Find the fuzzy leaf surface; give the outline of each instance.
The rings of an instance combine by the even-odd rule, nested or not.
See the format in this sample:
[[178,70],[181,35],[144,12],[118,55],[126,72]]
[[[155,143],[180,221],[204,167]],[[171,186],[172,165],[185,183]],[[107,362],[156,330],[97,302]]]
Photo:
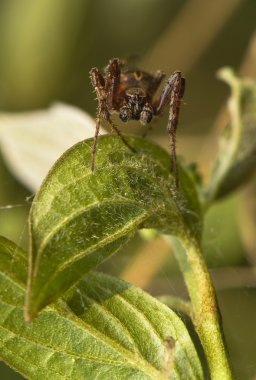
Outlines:
[[177,191],[174,178],[170,172],[170,155],[161,148],[141,138],[127,137],[128,141],[137,150],[137,154],[131,153],[119,139],[113,136],[102,136],[99,141],[96,159],[96,169],[92,174],[90,166],[92,139],[79,143],[66,152],[55,165],[47,177],[33,203],[30,218],[31,242],[29,286],[27,296],[27,316],[30,320],[45,306],[62,294],[84,274],[96,266],[115,252],[140,228],[155,228],[162,232],[182,236],[199,238],[201,224],[199,204],[192,177],[180,167],[181,190]]
[[225,196],[247,181],[256,171],[256,83],[254,80],[247,78],[242,79],[236,76],[230,68],[223,68],[219,73],[219,77],[227,83],[231,88],[231,96],[228,103],[231,121],[224,132],[221,141],[219,153],[213,170],[212,177],[209,189],[209,197],[211,200],[221,198]]
[[122,281],[109,276],[93,272],[86,275],[60,299],[42,312],[39,317],[29,324],[24,322],[23,311],[27,265],[27,255],[14,244],[0,236],[0,333],[1,339],[0,358],[27,378],[32,380],[89,379],[129,379],[148,380],[152,379],[163,380],[169,379],[178,380],[203,380],[201,365],[193,344],[183,323],[175,313],[164,305],[141,290]]

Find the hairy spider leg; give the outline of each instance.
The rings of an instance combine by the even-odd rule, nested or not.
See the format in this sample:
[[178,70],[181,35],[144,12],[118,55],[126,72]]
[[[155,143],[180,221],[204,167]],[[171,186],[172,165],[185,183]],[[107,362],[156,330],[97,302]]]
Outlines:
[[146,138],[148,134],[148,133],[152,131],[152,124],[147,124],[146,127],[145,131],[143,132],[141,136],[142,138]]
[[165,76],[165,73],[163,71],[159,70],[157,70],[155,74],[154,78],[148,88],[148,92],[150,96],[153,96],[157,90],[162,81]]
[[93,68],[90,72],[90,78],[93,86],[95,90],[97,96],[98,102],[99,103],[96,115],[96,125],[94,138],[92,147],[91,156],[91,171],[94,171],[95,165],[95,157],[97,146],[97,142],[99,133],[100,125],[100,120],[101,116],[102,116],[107,119],[109,118],[109,113],[106,104],[106,100],[105,81],[103,77],[98,68]]
[[121,72],[120,67],[120,63],[119,59],[115,58],[110,61],[108,65],[105,69],[106,74],[105,79],[105,88],[107,96],[107,103],[108,109],[112,109],[113,107],[113,102],[114,94],[116,90],[120,83],[120,76]]
[[119,63],[118,59],[113,59],[109,64],[106,69],[106,81],[100,72],[98,68],[94,68],[90,71],[90,75],[91,81],[96,93],[99,104],[98,109],[96,115],[96,125],[94,139],[92,147],[91,158],[91,170],[94,171],[95,167],[95,158],[97,147],[97,142],[99,133],[100,125],[100,121],[101,117],[108,121],[112,128],[124,144],[134,153],[137,151],[126,141],[117,127],[111,120],[109,110],[112,110],[113,102],[113,95],[115,90],[119,83],[120,79],[120,72]]
[[[121,65],[119,58],[115,58],[111,60],[110,61],[108,65],[105,69],[106,74],[105,81],[105,88],[107,96],[107,103],[108,109],[113,109],[113,98],[116,90],[120,83]],[[119,129],[118,128],[113,122],[109,115],[108,121],[111,126],[111,127],[121,140],[133,153],[136,153],[136,150],[132,147],[130,145],[123,136]]]
[[98,117],[96,117],[96,120],[95,133],[92,147],[91,154],[91,171],[93,172],[95,168],[95,156],[97,148],[97,141],[99,133],[100,125],[100,118]]
[[109,117],[109,120],[108,120],[111,126],[111,127],[114,131],[124,144],[125,145],[134,153],[138,153],[137,152],[126,140],[123,136],[119,129],[117,127],[112,121]]
[[172,74],[168,80],[166,84],[160,97],[159,102],[155,110],[156,114],[160,114],[168,103],[170,108],[169,112],[169,116],[168,120],[167,129],[169,135],[171,147],[171,153],[172,171],[175,177],[176,187],[179,188],[179,177],[177,165],[176,154],[176,130],[177,130],[179,114],[181,102],[185,89],[185,79],[182,77],[181,72],[177,71]]

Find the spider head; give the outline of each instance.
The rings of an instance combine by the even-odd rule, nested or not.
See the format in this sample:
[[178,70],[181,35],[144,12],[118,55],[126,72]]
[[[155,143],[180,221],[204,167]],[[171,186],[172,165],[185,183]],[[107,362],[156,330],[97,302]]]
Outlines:
[[127,89],[125,99],[122,106],[119,111],[119,116],[122,121],[126,122],[132,119],[135,120],[140,120],[144,124],[150,122],[152,118],[152,111],[149,115],[149,110],[145,108],[146,100],[146,95],[143,89],[136,87]]

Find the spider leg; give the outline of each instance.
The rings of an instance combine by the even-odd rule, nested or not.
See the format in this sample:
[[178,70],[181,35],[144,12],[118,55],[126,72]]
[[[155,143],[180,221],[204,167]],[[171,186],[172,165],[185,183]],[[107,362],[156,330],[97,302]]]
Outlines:
[[113,104],[114,94],[116,90],[120,83],[120,78],[121,70],[120,68],[121,64],[119,60],[120,59],[115,58],[110,61],[108,65],[105,69],[106,74],[105,89],[107,97],[106,101],[108,109],[113,109]]
[[[105,69],[106,75],[106,79],[105,88],[107,99],[106,101],[108,109],[114,109],[114,106],[113,101],[115,92],[118,87],[120,83],[121,68],[122,64],[119,59],[115,58],[110,61],[108,65]],[[108,121],[111,126],[111,127],[121,140],[131,151],[135,153],[136,151],[126,140],[115,124],[112,121],[110,117],[108,117]]]
[[150,124],[146,126],[146,128],[141,137],[144,138],[146,138],[147,134],[148,136],[149,131],[152,131],[152,124]]
[[154,78],[148,89],[148,93],[152,96],[154,95],[163,79],[165,77],[165,73],[163,71],[159,70],[156,73]]
[[169,103],[169,116],[168,120],[167,129],[169,135],[171,147],[171,153],[172,171],[175,177],[176,187],[179,188],[179,178],[177,165],[176,154],[176,133],[178,122],[181,100],[183,96],[185,88],[185,79],[181,75],[181,73],[177,71],[172,74],[168,80],[164,88],[159,100],[158,104],[155,109],[155,113],[157,114],[161,113],[167,104]]
[[111,127],[121,140],[124,144],[125,145],[134,153],[136,153],[136,151],[126,140],[123,136],[122,134],[117,127],[112,121],[109,117],[108,122],[110,123]]
[[100,119],[99,114],[96,119],[96,125],[94,138],[91,153],[91,170],[93,173],[95,166],[95,156],[97,148],[97,142],[99,133],[100,125]]
[[112,128],[122,141],[132,152],[136,153],[136,151],[126,140],[122,135],[118,128],[115,126],[110,117],[110,111],[114,109],[113,101],[115,92],[120,82],[120,63],[118,59],[112,59],[109,63],[105,70],[106,75],[104,79],[98,68],[94,68],[90,71],[90,75],[91,81],[96,93],[99,104],[96,119],[96,126],[91,155],[91,170],[94,171],[95,165],[95,157],[97,148],[97,144],[100,126],[100,119],[103,118],[109,122]]
[[96,93],[99,104],[100,109],[101,108],[106,98],[105,84],[105,80],[104,78],[100,72],[98,68],[92,68],[90,71],[90,77],[92,85],[93,86]]
[[95,158],[97,147],[97,142],[99,133],[100,125],[100,118],[102,117],[107,120],[109,119],[109,113],[106,102],[105,80],[100,72],[97,68],[93,68],[90,72],[90,75],[91,81],[96,93],[98,101],[98,109],[96,118],[96,122],[95,133],[92,147],[91,156],[91,170],[94,171],[95,165]]

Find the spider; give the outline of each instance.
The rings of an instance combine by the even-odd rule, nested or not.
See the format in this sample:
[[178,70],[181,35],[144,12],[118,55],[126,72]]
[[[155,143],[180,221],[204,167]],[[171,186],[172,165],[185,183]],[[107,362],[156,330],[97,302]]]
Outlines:
[[179,179],[176,158],[176,132],[181,101],[185,88],[185,81],[180,71],[175,71],[168,79],[158,100],[153,99],[154,95],[165,75],[161,70],[156,71],[155,76],[141,70],[125,70],[121,61],[117,58],[113,58],[105,68],[105,76],[103,76],[98,68],[91,68],[90,74],[91,81],[96,93],[98,102],[98,106],[96,118],[96,126],[91,155],[91,170],[94,171],[95,163],[95,158],[101,118],[108,121],[112,129],[132,152],[136,152],[134,148],[128,143],[111,119],[111,114],[115,112],[119,113],[120,119],[124,122],[131,120],[138,120],[144,125],[149,124],[154,116],[160,115],[164,111],[165,107],[169,105],[169,115],[167,129],[170,138],[171,158],[171,168],[175,178],[177,189],[179,185]]

